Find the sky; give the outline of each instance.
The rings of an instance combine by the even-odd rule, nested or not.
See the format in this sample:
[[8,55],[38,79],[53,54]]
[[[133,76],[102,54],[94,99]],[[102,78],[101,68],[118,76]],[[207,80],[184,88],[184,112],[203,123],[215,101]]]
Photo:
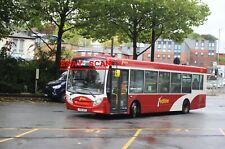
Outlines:
[[[203,0],[201,1],[207,4],[208,4],[209,8],[210,8],[211,14],[212,15],[208,16],[208,20],[202,25],[198,27],[193,28],[194,30],[194,32],[201,34],[210,34],[221,40],[220,41],[218,47],[221,47],[219,48],[218,48],[217,52],[225,52],[225,16],[224,18],[225,12],[225,0]],[[219,33],[220,31],[220,35],[219,37]]]

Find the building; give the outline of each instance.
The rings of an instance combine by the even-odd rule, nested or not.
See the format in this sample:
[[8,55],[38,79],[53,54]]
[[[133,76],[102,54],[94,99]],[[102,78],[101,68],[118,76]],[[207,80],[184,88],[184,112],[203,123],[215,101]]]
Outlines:
[[[155,48],[154,61],[157,62],[173,63],[173,61],[176,57],[180,59],[181,59],[181,52],[183,48],[184,50],[184,44],[177,43],[171,40],[167,39],[161,39],[161,38],[157,40],[155,44]],[[150,61],[151,57],[151,53],[150,49],[144,53],[143,60],[146,61]]]
[[17,32],[10,35],[6,38],[1,40],[0,43],[0,48],[4,46],[7,42],[11,42],[12,43],[12,47],[10,55],[13,57],[17,58],[21,58],[29,60],[34,58],[35,40],[36,38],[32,36],[31,36],[29,32],[21,31],[22,32]]
[[184,41],[187,46],[185,47],[186,49],[184,50],[190,53],[190,54],[188,58],[189,60],[189,65],[197,66],[206,67],[210,70],[212,69],[213,63],[214,62],[216,62],[216,40],[210,41],[211,40],[207,40],[201,39],[203,40],[197,40],[187,39]]
[[[175,58],[179,58],[181,63],[181,64],[205,67],[209,69],[209,73],[212,70],[213,62],[217,61],[216,60],[216,40],[209,40],[201,39],[203,40],[186,39],[181,43],[177,43],[172,40],[166,39],[161,39],[161,38],[156,41],[155,46],[155,53],[154,60],[157,62],[173,63],[173,62]],[[151,55],[151,51],[149,50],[144,53],[143,60],[146,61],[150,61]]]

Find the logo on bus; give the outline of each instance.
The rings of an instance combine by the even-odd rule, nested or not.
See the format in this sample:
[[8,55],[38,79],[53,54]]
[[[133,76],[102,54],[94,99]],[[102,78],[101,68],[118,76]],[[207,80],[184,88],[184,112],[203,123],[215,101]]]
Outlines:
[[169,99],[160,97],[158,101],[158,108],[160,104],[168,104],[169,103]]
[[79,101],[87,101],[87,99],[83,97],[81,97],[80,96]]

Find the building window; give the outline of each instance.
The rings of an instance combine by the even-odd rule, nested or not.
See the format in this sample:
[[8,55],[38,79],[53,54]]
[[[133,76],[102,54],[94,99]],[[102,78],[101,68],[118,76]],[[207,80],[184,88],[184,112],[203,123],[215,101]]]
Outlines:
[[168,55],[168,59],[172,58],[170,57],[172,56]]
[[178,49],[178,45],[175,45],[174,49],[177,50]]
[[197,39],[195,43],[195,48],[198,49],[199,47],[199,43]]
[[201,54],[202,57],[204,55],[202,51]]
[[171,50],[171,48],[172,42],[170,41],[168,41],[168,49]]
[[212,47],[212,43],[209,42],[209,47]]
[[158,53],[157,58],[160,58],[160,54],[159,55]]
[[166,41],[164,41],[163,44],[163,49],[166,49]]
[[195,65],[197,62],[198,61],[194,61]]
[[162,57],[164,60],[166,56],[165,55],[164,53],[162,56]]
[[24,40],[22,39],[20,40],[19,41],[19,53],[23,53],[24,47]]
[[161,41],[158,41],[158,47],[156,48],[161,49]]
[[202,40],[201,45],[201,49],[204,49],[204,40]]
[[198,52],[195,52],[195,55],[198,55]]
[[81,52],[81,56],[85,56],[87,54],[85,52]]
[[148,54],[147,57],[150,58],[151,58],[151,54]]
[[18,43],[18,39],[13,39],[12,43],[13,41],[12,51],[16,53],[19,51],[17,51]]

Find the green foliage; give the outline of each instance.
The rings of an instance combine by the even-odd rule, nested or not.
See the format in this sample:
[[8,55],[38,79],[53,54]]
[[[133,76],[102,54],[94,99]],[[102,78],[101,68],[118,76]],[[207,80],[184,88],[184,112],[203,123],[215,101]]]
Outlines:
[[14,30],[18,23],[19,17],[21,14],[18,7],[19,0],[1,0],[0,3],[0,39],[7,36]]
[[204,35],[201,35],[203,39],[204,38],[205,40],[214,41],[218,39],[212,35],[208,34]]
[[86,39],[82,37],[82,36],[77,33],[79,32],[74,29],[72,29],[68,31],[63,34],[63,38],[65,42],[66,43],[74,45],[84,46],[86,47],[91,46],[91,39]]
[[188,35],[188,38],[196,40],[202,40],[203,38],[200,34],[196,33],[192,33]]
[[[112,39],[110,40],[108,40],[102,43],[101,43],[103,47],[107,48],[111,48],[112,44]],[[117,46],[121,45],[121,43],[117,37],[113,37],[114,41],[113,42],[113,46]]]
[[44,60],[40,60],[26,61],[22,59],[6,58],[8,59],[0,59],[0,87],[0,93],[12,93],[29,92],[33,93],[34,92],[35,80],[35,74],[36,68],[40,68],[40,78],[38,81],[38,91],[43,92],[45,86],[50,80],[54,80],[54,78],[52,74],[54,67],[53,62]]
[[80,5],[88,2],[90,1],[84,0],[81,1],[67,0],[23,0],[24,3],[20,6],[27,12],[28,15],[26,15],[24,20],[27,20],[26,23],[29,28],[36,27],[40,29],[42,26],[46,26],[48,24],[53,24],[54,27],[56,27],[57,37],[57,41],[56,46],[57,44],[55,55],[55,76],[59,75],[59,64],[61,59],[62,47],[62,38],[64,33],[76,27],[77,21],[78,20],[80,19],[79,14],[80,9]]
[[136,52],[137,42],[146,43],[151,43],[152,30],[154,30],[157,36],[154,36],[154,40],[160,37],[165,38],[172,39],[178,42],[183,40],[189,34],[192,32],[192,27],[201,25],[205,21],[207,16],[210,14],[209,9],[207,5],[202,3],[197,0],[175,0],[171,1],[167,0],[110,0],[106,1],[102,0],[94,0],[88,5],[83,6],[82,14],[84,19],[80,20],[80,33],[84,36],[88,38],[93,38],[101,41],[105,41],[111,39],[114,35],[118,36],[121,40],[125,42],[129,41],[129,40],[133,42],[134,58],[138,56]]
[[188,38],[196,40],[205,40],[214,41],[218,39],[212,35],[208,34],[204,35],[201,35],[197,33],[192,33],[188,35]]

